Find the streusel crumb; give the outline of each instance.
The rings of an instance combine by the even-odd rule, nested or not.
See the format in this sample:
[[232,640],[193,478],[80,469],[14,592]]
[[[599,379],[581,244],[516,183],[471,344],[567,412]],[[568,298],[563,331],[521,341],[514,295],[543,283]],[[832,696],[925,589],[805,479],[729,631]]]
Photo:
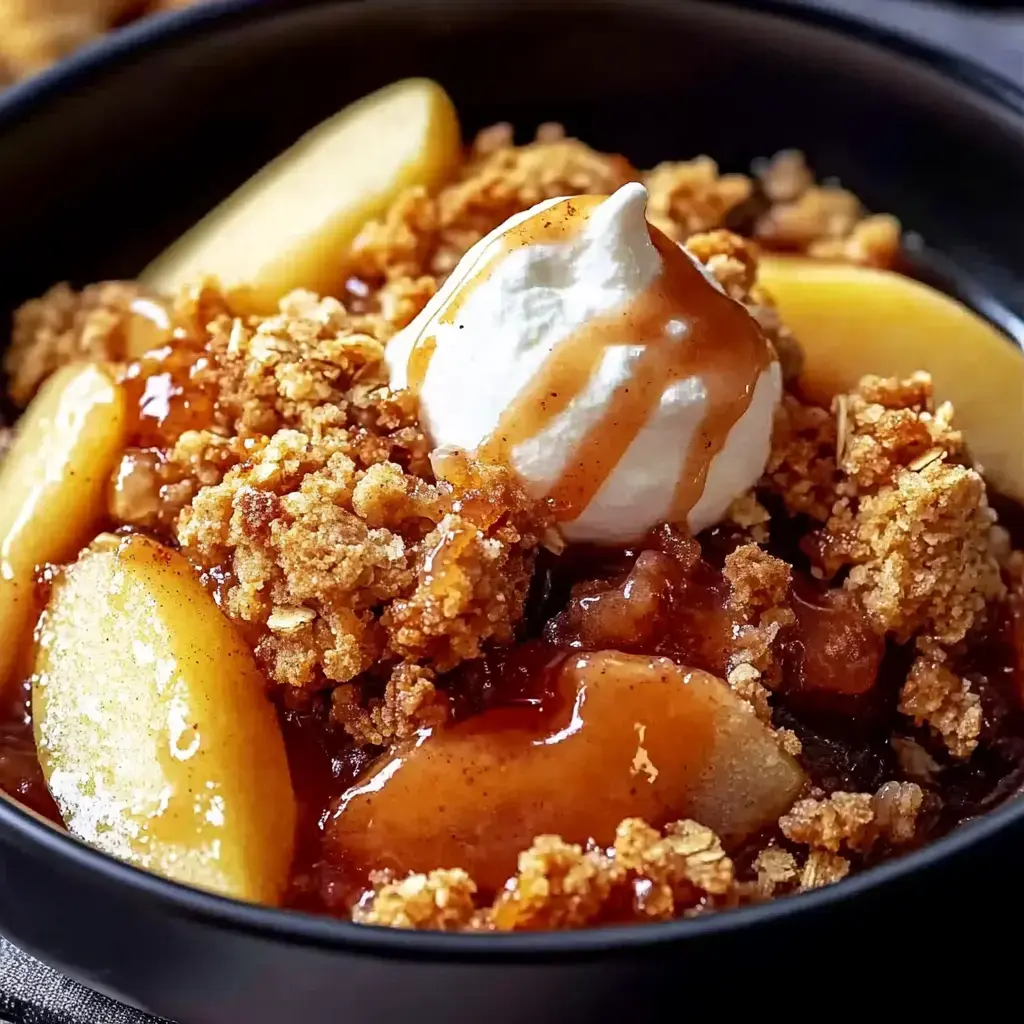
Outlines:
[[[734,618],[726,679],[731,688],[753,707],[758,717],[769,725],[771,721],[769,692],[781,679],[782,665],[775,648],[785,628],[793,623],[794,615],[789,605],[789,593],[792,571],[788,563],[769,554],[755,544],[746,544],[738,547],[726,556],[723,573],[729,587],[727,603]],[[800,745],[795,735],[779,736],[787,750],[798,752]]]
[[755,620],[768,611],[787,604],[792,576],[792,567],[786,562],[768,553],[755,544],[744,544],[725,557],[723,573],[730,585],[729,606],[736,615],[747,620]]
[[893,483],[900,470],[928,465],[924,458],[933,454],[935,459],[957,460],[965,454],[962,435],[952,427],[952,406],[948,403],[934,409],[932,381],[929,375],[921,372],[905,380],[865,376],[853,394],[840,397],[843,432],[839,440],[839,468],[846,478],[841,489],[843,494],[866,494]]
[[352,919],[360,923],[410,929],[427,929],[443,931],[464,930],[471,924],[475,910],[473,899],[476,892],[476,886],[466,873],[460,869],[433,870],[428,874],[412,874],[399,881],[392,880],[385,874],[376,875],[373,897],[365,905],[359,905],[353,910]]
[[817,185],[801,154],[794,151],[782,151],[760,169],[761,188],[772,205],[757,219],[754,236],[770,247],[805,253],[809,256],[882,267],[892,266],[900,244],[900,225],[896,218],[886,215],[868,215],[852,192],[833,185]]
[[941,661],[942,654],[932,645],[928,645],[929,649],[915,659],[900,695],[899,710],[919,724],[927,725],[939,735],[952,755],[958,758],[967,758],[977,746],[982,726],[982,710],[980,698],[972,689],[969,680],[960,677]]
[[802,402],[787,392],[776,415],[773,431],[771,452],[761,487],[780,496],[788,512],[794,515],[804,514],[822,523],[827,520],[837,499],[839,477],[836,459],[837,440],[836,419],[828,410]]
[[511,931],[571,929],[606,922],[667,920],[704,905],[733,905],[738,895],[734,866],[713,831],[693,821],[674,822],[660,832],[639,819],[625,819],[618,827],[611,849],[585,848],[553,835],[537,836],[530,848],[519,854],[517,871],[489,905],[473,906],[477,888],[466,873],[458,869],[411,875],[399,882],[385,872],[372,877],[373,889],[353,910],[353,919],[365,923],[392,924],[401,927]]
[[870,621],[879,632],[889,632],[903,642],[919,631],[927,631],[943,644],[959,642],[984,611],[987,602],[1004,594],[998,564],[990,552],[990,533],[996,517],[988,505],[984,482],[975,470],[937,460],[916,471],[907,468],[899,473],[894,485],[861,499],[851,527],[842,511],[830,521],[828,529],[838,540],[833,549],[843,551],[846,560],[853,563],[845,587],[859,596]]
[[676,241],[685,241],[693,234],[720,227],[729,213],[749,199],[753,191],[753,182],[743,174],[721,174],[717,163],[708,156],[700,156],[691,160],[661,163],[642,177],[649,191],[648,220]]
[[366,698],[361,688],[349,683],[336,686],[331,695],[331,718],[345,729],[357,744],[381,746],[390,741],[408,738],[421,729],[442,723],[448,716],[448,704],[440,699],[434,684],[434,673],[420,665],[403,663],[393,669],[381,697]]
[[753,869],[756,873],[756,883],[759,894],[764,898],[769,898],[792,888],[798,878],[799,868],[795,857],[789,852],[777,846],[769,846],[759,852],[752,865]]
[[960,641],[983,612],[987,602],[1004,594],[994,543],[995,516],[988,505],[984,483],[978,472],[960,462],[965,456],[962,437],[952,424],[952,408],[947,404],[934,408],[931,377],[921,372],[906,380],[865,377],[853,393],[836,397],[833,414],[786,396],[776,423],[770,460],[762,486],[780,495],[790,513],[803,513],[827,524],[816,540],[818,570],[829,578],[845,566],[852,566],[844,586],[859,598],[874,628],[903,642],[924,630],[946,645]]
[[730,231],[716,228],[692,235],[686,239],[685,248],[705,266],[726,293],[739,302],[743,303],[758,322],[779,358],[784,379],[791,380],[798,374],[803,360],[803,354],[798,342],[782,322],[768,293],[757,284],[759,251],[755,244]]
[[538,836],[531,847],[519,855],[518,871],[495,901],[491,914],[494,927],[501,931],[540,930],[558,930],[579,927],[597,919],[617,885],[621,884],[623,873],[606,854],[597,850],[583,850],[578,844],[566,843],[560,836]]
[[779,826],[784,836],[794,842],[836,853],[844,843],[851,849],[857,849],[868,840],[874,820],[871,794],[836,792],[824,800],[810,798],[797,801],[786,815],[780,817]]
[[837,854],[821,849],[812,849],[808,855],[801,872],[799,886],[800,891],[806,891],[837,883],[849,874],[851,866],[847,859]]
[[480,134],[455,180],[432,196],[421,189],[410,190],[393,205],[383,220],[367,223],[354,244],[354,272],[370,280],[429,275],[442,278],[451,272],[460,257],[477,241],[512,215],[548,198],[587,193],[608,194],[640,175],[622,156],[601,154],[575,139],[565,138],[549,125],[535,142],[516,147],[508,126],[496,126]]
[[[240,622],[266,627],[256,651],[270,678],[298,687],[322,687],[350,681],[383,659],[421,661],[443,671],[479,653],[488,640],[508,641],[522,610],[537,542],[533,509],[508,473],[493,467],[469,467],[458,485],[428,483],[391,462],[360,469],[359,432],[336,426],[316,437],[293,430],[280,430],[244,463],[231,469],[220,484],[203,488],[180,516],[176,538],[194,563],[209,570],[220,566],[232,575],[223,610]],[[311,609],[313,618],[283,633],[268,629],[269,616],[279,606]]]
[[73,361],[116,362],[127,358],[128,332],[132,302],[144,293],[140,287],[131,283],[111,281],[88,286],[78,293],[65,284],[55,285],[41,297],[25,303],[15,312],[11,343],[4,358],[4,369],[9,377],[8,391],[13,401],[20,406],[26,405],[46,378],[58,368]]
[[843,847],[851,851],[864,852],[879,842],[894,846],[911,842],[915,836],[917,816],[923,804],[924,793],[916,783],[894,781],[884,784],[875,794],[836,792],[823,799],[810,798],[799,800],[779,820],[780,831],[792,842],[835,853]]

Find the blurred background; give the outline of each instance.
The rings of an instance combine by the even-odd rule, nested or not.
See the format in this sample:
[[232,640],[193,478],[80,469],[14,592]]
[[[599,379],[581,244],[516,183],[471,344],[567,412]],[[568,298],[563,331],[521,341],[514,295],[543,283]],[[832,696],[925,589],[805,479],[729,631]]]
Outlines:
[[[1024,0],[962,0],[958,2],[923,0],[790,0],[795,4],[832,9],[876,22],[967,55],[1024,85]],[[102,35],[132,21],[164,11],[213,0],[0,0],[0,88],[38,72]]]

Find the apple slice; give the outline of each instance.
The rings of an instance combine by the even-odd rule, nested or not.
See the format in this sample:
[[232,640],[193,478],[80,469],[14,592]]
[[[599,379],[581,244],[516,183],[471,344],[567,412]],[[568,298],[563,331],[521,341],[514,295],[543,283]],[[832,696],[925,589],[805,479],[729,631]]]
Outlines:
[[102,535],[62,575],[40,620],[32,694],[33,715],[39,759],[47,784],[69,831],[105,852],[169,878],[239,898],[268,903],[278,902],[287,882],[293,846],[296,810],[280,726],[251,652],[180,554],[139,535],[124,538]]
[[460,157],[460,131],[454,107],[442,87],[428,79],[406,79],[360,99],[314,128],[240,187],[145,269],[139,280],[159,292],[168,293],[200,274],[214,274],[232,294],[232,301],[242,312],[273,313],[281,296],[300,286],[324,294],[339,294],[344,280],[344,257],[352,241],[366,221],[380,215],[402,190],[415,185],[436,188],[451,172]]
[[1001,493],[1024,502],[1024,354],[1008,339],[960,303],[916,281],[889,271],[798,258],[765,256],[761,259],[759,279],[777,302],[783,321],[791,328],[805,351],[805,363],[799,386],[809,399],[826,405],[834,394],[852,389],[864,374],[905,377],[921,369],[932,374],[937,400],[950,400],[956,408],[956,422],[987,478]]
[[17,674],[20,655],[30,653],[33,621],[38,611],[34,596],[34,573],[37,566],[73,557],[94,531],[105,509],[109,479],[123,447],[126,413],[123,391],[99,365],[73,364],[59,370],[47,380],[18,423],[15,438],[0,467],[0,629],[0,690]]
[[716,830],[725,842],[738,841],[772,822],[788,808],[804,783],[803,772],[748,707],[720,679],[698,670],[682,669],[668,659],[633,656],[611,651],[571,657],[557,676],[554,696],[541,707],[500,707],[399,745],[380,761],[367,778],[343,794],[327,834],[327,856],[363,878],[373,868],[392,868],[400,874],[443,867],[463,867],[483,889],[497,890],[515,870],[517,857],[539,834],[556,833],[573,842],[609,845],[622,818],[639,816],[658,826],[689,816]]

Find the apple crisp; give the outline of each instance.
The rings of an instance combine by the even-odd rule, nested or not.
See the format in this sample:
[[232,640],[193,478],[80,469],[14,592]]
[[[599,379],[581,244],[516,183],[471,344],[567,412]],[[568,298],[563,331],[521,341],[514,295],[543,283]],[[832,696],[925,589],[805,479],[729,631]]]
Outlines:
[[[549,124],[518,146],[509,124],[479,134],[439,188],[406,188],[355,236],[344,291],[332,296],[293,290],[270,316],[246,314],[216,278],[199,279],[169,296],[126,281],[53,289],[19,309],[5,362],[10,400],[23,408],[59,368],[85,361],[112,367],[128,401],[127,420],[105,501],[104,527],[124,537],[142,534],[181,554],[254,656],[280,720],[299,808],[297,851],[285,903],[375,925],[471,932],[549,930],[695,916],[827,885],[942,835],[1024,774],[1021,686],[1024,591],[1020,537],[1001,526],[950,403],[937,402],[926,371],[901,379],[866,375],[826,405],[811,402],[801,384],[804,353],[758,274],[766,250],[883,268],[895,263],[901,229],[894,217],[868,213],[850,191],[817,182],[800,154],[783,151],[748,174],[724,172],[707,155],[639,171],[624,156],[603,154]],[[610,548],[570,542],[559,532],[557,501],[532,496],[514,471],[457,448],[435,448],[414,391],[392,386],[385,357],[390,341],[419,315],[469,248],[511,216],[556,196],[609,193],[634,180],[647,185],[649,221],[687,250],[714,286],[753,315],[785,382],[765,474],[715,526],[692,537],[682,523],[663,524],[634,544]],[[546,831],[472,872],[464,862],[410,864],[386,855],[370,873],[358,873],[330,837],[345,807],[426,762],[425,777],[441,789],[447,768],[427,761],[427,752],[450,741],[458,780],[439,799],[471,805],[475,770],[495,763],[526,776],[544,801],[590,806],[601,783],[547,766],[528,770],[523,750],[503,747],[501,722],[542,710],[577,731],[600,684],[566,699],[566,678],[620,653],[647,683],[674,665],[722,684],[687,712],[696,723],[672,748],[718,743],[718,770],[733,775],[704,804],[709,813],[744,804],[755,779],[777,772],[799,781],[755,828],[717,828],[653,802],[651,814],[612,817],[604,835],[581,831],[571,814],[562,835]],[[651,723],[637,720],[614,735],[628,753],[631,791],[650,797],[670,769]],[[474,847],[489,847],[499,823],[468,815]]]

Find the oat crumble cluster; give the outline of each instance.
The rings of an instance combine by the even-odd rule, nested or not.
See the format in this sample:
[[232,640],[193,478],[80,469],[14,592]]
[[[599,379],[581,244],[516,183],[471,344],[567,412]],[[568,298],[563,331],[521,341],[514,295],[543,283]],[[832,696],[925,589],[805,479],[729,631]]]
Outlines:
[[[411,394],[389,389],[383,355],[388,339],[420,310],[468,248],[509,216],[549,197],[607,192],[635,179],[650,190],[650,219],[702,261],[726,292],[749,307],[778,352],[787,382],[799,371],[800,350],[757,281],[757,246],[880,266],[893,263],[900,229],[893,217],[867,214],[850,192],[816,183],[799,153],[780,153],[751,176],[724,173],[707,156],[639,172],[622,157],[600,154],[548,124],[530,144],[515,146],[508,125],[480,133],[453,180],[434,194],[412,188],[356,239],[353,272],[366,298],[290,294],[273,317],[238,317],[215,281],[204,281],[166,302],[130,284],[107,282],[76,292],[62,284],[19,310],[6,364],[12,401],[23,406],[56,367],[80,359],[114,363],[143,400],[110,491],[111,524],[148,532],[180,548],[246,637],[283,707],[321,707],[354,744],[378,748],[445,724],[452,714],[445,674],[518,637],[540,553],[553,546],[548,508],[527,498],[510,473],[455,454],[433,461]],[[797,522],[812,574],[863,616],[874,636],[912,652],[896,705],[907,730],[893,740],[893,775],[859,793],[810,785],[759,847],[727,855],[717,835],[696,821],[676,821],[659,830],[633,817],[621,822],[610,848],[582,847],[554,835],[538,835],[504,889],[487,893],[457,864],[399,878],[381,871],[351,913],[355,921],[409,928],[487,931],[569,928],[612,921],[667,920],[828,884],[876,858],[922,841],[919,823],[936,809],[927,774],[970,757],[985,733],[983,699],[964,664],[964,652],[993,605],[1024,594],[1024,556],[1008,551],[947,404],[936,407],[927,374],[900,381],[869,377],[825,410],[788,391],[776,425],[770,462],[761,486],[729,511],[734,540],[720,562],[732,632],[717,671],[794,756],[807,744],[777,718],[797,615],[793,565],[767,550],[777,520]],[[171,327],[152,344],[154,324],[138,311],[140,302],[163,302]],[[640,557],[621,591],[639,601],[646,564]],[[674,548],[676,563],[696,565],[701,548]]]

